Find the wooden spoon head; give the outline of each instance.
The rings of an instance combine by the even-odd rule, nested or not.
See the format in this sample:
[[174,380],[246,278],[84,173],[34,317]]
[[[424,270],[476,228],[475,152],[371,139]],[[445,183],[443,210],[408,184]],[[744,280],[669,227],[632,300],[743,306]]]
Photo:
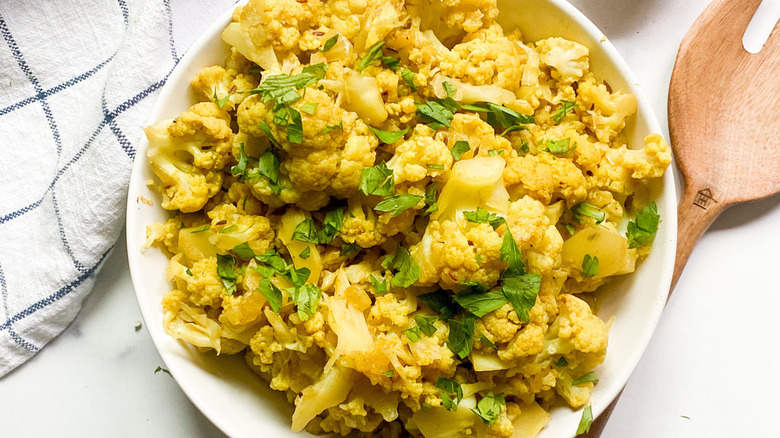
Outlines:
[[780,25],[776,25],[768,41],[758,54],[751,54],[743,49],[742,36],[761,0],[715,0],[696,21],[683,40],[677,58],[670,83],[668,112],[670,133],[677,165],[688,184],[723,205],[763,198],[780,192],[780,61]]

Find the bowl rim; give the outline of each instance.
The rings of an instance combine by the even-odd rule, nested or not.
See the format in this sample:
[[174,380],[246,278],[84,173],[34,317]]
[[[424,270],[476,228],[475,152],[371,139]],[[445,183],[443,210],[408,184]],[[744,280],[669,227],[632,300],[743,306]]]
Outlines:
[[[662,252],[661,258],[663,262],[659,272],[654,305],[646,320],[641,339],[636,339],[634,353],[625,360],[624,365],[611,378],[613,387],[605,393],[610,403],[617,398],[642,357],[656,329],[668,296],[671,283],[676,249],[677,227],[677,189],[674,179],[674,157],[663,179],[663,189],[658,197],[664,199],[665,207],[663,217],[665,223],[666,239],[663,246],[654,246],[653,251]],[[170,366],[166,358],[168,353],[162,348],[163,336],[168,336],[161,330],[148,330],[150,322],[158,324],[145,310],[142,296],[144,275],[140,266],[141,254],[131,232],[126,232],[126,245],[130,275],[138,306],[154,345],[176,382],[189,399],[216,427],[229,436],[237,436],[233,423],[228,423],[212,409],[210,402],[202,399],[193,387],[194,383],[191,379],[181,379],[177,365]],[[611,42],[598,27],[577,8],[565,0],[544,0],[558,9],[596,41],[600,41],[602,50],[624,80],[637,100],[637,113],[642,113],[649,131],[663,135],[660,123],[656,114],[626,61]],[[240,0],[220,14],[193,43],[170,74],[150,110],[146,125],[157,122],[171,96],[178,90],[169,85],[179,81],[183,76],[192,74],[187,68],[203,49],[221,35],[222,31],[232,20],[233,11],[249,0]],[[139,225],[136,197],[132,195],[137,187],[146,186],[145,181],[140,181],[143,177],[143,168],[147,166],[146,155],[148,144],[145,136],[140,134],[128,188],[125,226],[128,231]],[[602,414],[609,403],[592,407],[594,421]]]

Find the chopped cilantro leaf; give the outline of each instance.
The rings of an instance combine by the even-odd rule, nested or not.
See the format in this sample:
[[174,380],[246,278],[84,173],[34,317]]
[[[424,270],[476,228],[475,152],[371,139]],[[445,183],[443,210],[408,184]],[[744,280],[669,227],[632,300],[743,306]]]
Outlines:
[[405,287],[409,287],[415,283],[419,278],[419,267],[412,258],[407,249],[400,245],[398,245],[391,266],[396,272],[391,281],[392,286]]
[[492,149],[494,150],[489,150],[488,155],[491,156],[500,156],[504,155],[505,151],[503,150],[496,150]]
[[545,148],[548,152],[556,154],[560,154],[564,155],[573,152],[576,148],[577,145],[576,142],[572,144],[571,139],[567,137],[567,138],[556,140],[547,139],[545,143]]
[[421,338],[420,332],[420,328],[419,326],[415,326],[403,331],[409,341],[414,342],[418,342]]
[[521,253],[517,245],[509,228],[506,228],[500,251],[501,261],[508,261],[508,269],[503,273],[502,277],[507,278],[505,277],[519,276],[525,274],[525,265],[522,260]]
[[444,320],[448,320],[454,317],[459,311],[458,305],[453,302],[450,294],[440,289],[440,290],[419,295],[418,297],[422,302],[426,304],[428,308],[440,315],[440,319]]
[[480,338],[481,342],[495,350],[499,350],[497,349],[499,348],[478,329],[476,329],[477,332]]
[[230,255],[217,254],[217,271],[218,275],[222,280],[224,286],[229,294],[232,295],[236,290],[236,282],[238,278],[234,270],[236,260]]
[[[463,396],[462,386],[454,380],[442,377],[439,377],[435,385],[437,388],[442,390],[442,403],[446,410],[455,411]],[[455,396],[454,400],[449,396]]]
[[301,111],[307,114],[314,114],[318,106],[318,104],[313,102],[309,102],[302,105],[301,104],[300,111]]
[[429,207],[424,211],[423,215],[427,215],[432,213],[438,210],[437,198],[438,190],[438,182],[434,181],[426,189],[426,193],[424,199],[425,204]]
[[382,278],[381,283],[375,276],[371,275],[369,277],[371,283],[375,290],[375,295],[380,295],[386,293],[388,289],[387,279]]
[[378,165],[368,168],[364,168],[362,171],[360,185],[359,187],[361,192],[366,195],[390,196],[394,194],[394,182],[393,171],[387,167],[386,163],[383,162]]
[[293,302],[296,306],[298,317],[303,321],[307,320],[316,313],[319,304],[321,293],[320,288],[315,285],[307,282],[299,287],[287,289],[290,291],[293,298]]
[[502,217],[495,213],[488,212],[488,211],[478,207],[476,211],[464,211],[463,214],[467,221],[475,223],[488,223],[495,229],[499,228],[502,225],[506,224],[506,220]]
[[339,34],[335,34],[327,40],[323,46],[320,50],[320,52],[326,52],[332,49],[338,41],[339,37]]
[[414,319],[418,325],[423,334],[430,337],[435,333],[437,329],[434,324],[438,319],[436,316],[432,316],[416,315]]
[[303,137],[303,131],[301,113],[291,107],[287,109],[290,116],[290,123],[286,126],[287,132],[287,136],[288,142],[296,144],[301,144]]
[[426,167],[430,169],[440,170],[444,170],[445,168],[444,164],[426,164]]
[[394,375],[394,370],[390,369],[392,370],[388,370],[384,372],[382,373],[389,378],[392,378]]
[[343,225],[344,208],[335,208],[327,212],[323,220],[323,228],[319,231],[318,240],[320,244],[328,244],[332,242],[340,231]]
[[558,367],[564,367],[568,366],[568,361],[562,355],[555,363],[555,365]]
[[541,275],[531,273],[518,276],[504,277],[502,284],[502,289],[504,294],[513,307],[519,319],[523,322],[528,323],[530,319],[529,313],[535,304],[541,283]]
[[169,375],[171,375],[170,371],[167,369],[163,368],[160,366],[159,366],[155,369],[154,374],[156,374],[159,372],[163,372]]
[[310,247],[307,246],[299,255],[302,259],[308,259],[310,256]]
[[324,128],[323,127],[322,134],[326,134],[331,131],[336,130],[343,130],[343,122],[338,123],[340,124],[334,125],[329,125]]
[[599,268],[599,262],[598,257],[593,257],[587,253],[583,259],[581,270],[581,276],[584,278],[589,278],[593,277],[598,274]]
[[319,243],[319,236],[313,218],[306,218],[297,225],[293,232],[292,236],[292,240],[296,240],[308,243],[315,244]]
[[454,319],[448,320],[450,329],[448,340],[448,348],[461,359],[466,358],[471,352],[473,345],[473,338],[475,329],[474,318],[473,316],[464,316],[460,320]]
[[271,131],[269,126],[268,125],[265,121],[262,121],[258,123],[261,130],[269,139],[269,140],[274,147],[279,148],[281,147],[280,144],[275,137]]
[[439,129],[443,127],[451,127],[450,123],[454,115],[451,111],[438,102],[432,101],[427,101],[424,103],[415,103],[418,111],[417,114],[423,123],[429,124],[432,129]]
[[583,434],[588,432],[591,426],[593,419],[592,409],[590,405],[584,408],[581,419],[579,423],[578,428],[576,434]]
[[279,313],[282,305],[282,291],[267,278],[264,278],[259,280],[259,289],[262,294],[267,300],[274,312]]
[[493,424],[498,418],[500,414],[504,409],[505,405],[505,399],[503,394],[494,395],[491,391],[487,396],[483,397],[477,404],[476,408],[472,409],[473,412],[478,415],[485,424]]
[[591,371],[581,376],[572,382],[572,386],[575,386],[590,382],[597,383],[598,383],[599,380],[597,374],[593,371]]
[[210,225],[208,224],[202,226],[190,231],[190,233],[198,233],[206,231],[210,229]]
[[219,232],[219,234],[227,234],[232,232],[238,229],[238,226],[234,224],[232,224],[222,228]]
[[601,209],[589,203],[585,202],[582,202],[575,205],[571,210],[574,216],[574,219],[578,222],[582,222],[585,217],[589,217],[594,219],[597,224],[603,222],[606,218],[606,213]]
[[498,289],[485,293],[477,291],[468,291],[464,293],[454,295],[454,301],[476,316],[481,317],[501,307],[507,303],[507,298],[501,289]]
[[406,210],[415,206],[416,206],[423,197],[419,195],[405,194],[397,194],[389,197],[379,202],[374,208],[374,210],[384,212],[392,212],[392,217],[396,217]]
[[241,258],[245,260],[249,260],[255,257],[254,251],[250,247],[247,242],[245,242],[238,245],[233,248],[233,252]]
[[414,81],[415,73],[406,68],[403,68],[401,72],[401,76],[404,81],[410,88],[412,92],[416,92],[417,90],[416,85],[415,87]]
[[630,248],[636,248],[650,244],[653,240],[657,232],[660,218],[657,212],[656,202],[652,202],[645,206],[637,213],[635,221],[629,222],[627,229],[627,237]]
[[455,142],[455,143],[451,149],[451,154],[456,161],[460,159],[463,154],[471,150],[470,146],[468,142],[463,140],[460,140]]
[[366,68],[371,65],[382,57],[382,47],[385,43],[384,41],[380,41],[370,48],[366,54],[366,56],[361,60],[356,68],[357,71],[360,72]]
[[387,144],[392,144],[403,138],[409,129],[407,128],[403,130],[395,131],[387,131],[368,126],[370,130],[374,133],[381,142]]
[[342,255],[346,257],[350,257],[353,255],[358,253],[361,249],[361,248],[358,244],[354,243],[350,243],[344,242],[341,247],[341,255]]
[[567,113],[574,109],[577,105],[576,102],[565,100],[560,101],[563,105],[552,115],[552,119],[554,120],[556,124],[560,123]]
[[381,59],[382,64],[386,66],[389,70],[396,71],[399,67],[400,63],[400,59],[395,57],[389,56],[382,56]]

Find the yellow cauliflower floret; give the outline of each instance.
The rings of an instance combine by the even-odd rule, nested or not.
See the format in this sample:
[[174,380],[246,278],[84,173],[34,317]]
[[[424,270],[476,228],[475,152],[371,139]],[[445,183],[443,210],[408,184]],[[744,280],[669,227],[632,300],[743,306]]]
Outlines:
[[589,66],[589,52],[588,48],[576,42],[557,37],[543,40],[536,43],[536,50],[540,55],[542,62],[552,68],[551,74],[553,78],[563,84],[570,84],[577,81],[587,73]]
[[248,91],[256,87],[258,82],[253,76],[243,74],[231,75],[229,71],[220,66],[210,66],[201,70],[192,81],[191,85],[199,101],[206,102],[215,102],[219,101],[224,109],[229,110],[235,109],[249,94]]
[[504,344],[509,342],[513,339],[516,332],[521,328],[521,324],[513,307],[509,303],[494,311],[487,314],[476,322],[477,326],[484,335],[492,342],[496,344]]
[[450,290],[460,288],[459,282],[474,281],[490,286],[496,283],[505,266],[499,257],[502,238],[489,224],[478,224],[470,226],[464,233],[456,222],[447,220],[442,222],[432,220],[428,225],[423,239],[411,248],[410,253],[420,268],[420,283],[425,284],[439,283],[442,287]]
[[522,76],[522,51],[519,47],[519,34],[515,33],[505,36],[500,26],[495,24],[467,36],[462,43],[455,45],[452,49],[452,53],[458,56],[452,60],[444,60],[439,65],[443,74],[459,79],[466,83],[474,85],[494,85],[513,92],[519,89]]
[[388,293],[376,296],[374,305],[369,308],[367,322],[381,331],[388,331],[399,328],[405,328],[409,326],[412,319],[410,315],[417,310],[417,299],[412,295],[404,290],[396,293]]
[[388,168],[393,170],[395,184],[401,184],[405,182],[418,182],[429,176],[436,177],[444,173],[452,167],[453,158],[447,145],[433,138],[434,131],[423,125],[418,125],[411,138],[401,143],[395,150],[395,155],[387,162]]
[[585,184],[585,178],[580,170],[570,160],[557,158],[551,153],[541,153],[537,155],[527,155],[516,158],[510,160],[503,174],[505,183],[510,193],[515,197],[520,197],[527,194],[548,204],[554,195],[574,201],[583,200],[587,195],[587,188]]
[[211,221],[211,229],[216,233],[209,237],[209,242],[223,251],[228,251],[243,243],[248,243],[251,249],[258,255],[273,246],[275,234],[271,227],[269,219],[263,216],[253,215],[246,215],[239,213],[237,207],[232,204],[221,204],[207,213]]
[[[379,142],[365,124],[353,113],[341,109],[327,93],[311,88],[307,88],[302,99],[291,106],[301,113],[303,132],[301,144],[287,142],[287,129],[273,123],[274,115],[270,108],[271,102],[263,104],[258,97],[247,98],[238,108],[237,115],[239,130],[256,137],[265,137],[258,125],[262,121],[267,123],[281,147],[281,193],[278,197],[288,204],[305,198],[322,199],[317,195],[306,195],[310,192],[344,198],[355,194],[360,182],[362,168],[374,166],[375,150]],[[262,201],[267,195],[264,185],[268,185],[266,178],[261,177],[250,181]],[[299,109],[306,104],[316,105],[313,115]],[[255,181],[262,185],[257,187]]]
[[586,302],[572,295],[564,294],[558,297],[557,302],[560,314],[556,320],[558,337],[572,342],[576,350],[587,353],[598,352],[606,349],[608,338],[608,326],[600,319],[594,315]]
[[586,112],[590,117],[590,128],[595,132],[598,140],[609,144],[625,126],[626,119],[637,111],[637,98],[630,94],[625,94],[619,91],[611,93],[604,84],[596,84],[592,78],[581,82],[578,88],[578,100],[587,108],[593,108]]
[[149,143],[147,157],[155,174],[163,183],[158,189],[162,196],[162,207],[169,210],[179,209],[183,212],[194,212],[203,207],[209,199],[219,192],[223,177],[219,172],[231,158],[232,136],[229,114],[209,101],[194,105],[174,120],[164,120],[144,129]]
[[471,158],[473,156],[490,156],[490,151],[504,151],[500,156],[506,160],[517,156],[509,140],[496,134],[492,126],[485,122],[476,114],[472,114],[456,113],[453,119],[449,130],[437,133],[436,138],[446,142],[451,149],[456,141],[467,141],[473,152],[467,152],[461,156],[461,159]]
[[[293,0],[250,0],[246,5],[236,10],[233,17],[240,25],[241,30],[256,48],[272,47],[279,58],[283,58],[289,53],[297,53],[301,51],[298,46],[302,34],[311,28],[317,27],[322,8],[321,2],[317,0],[311,0],[304,2],[300,2]],[[242,53],[252,60],[259,55],[255,53]]]
[[157,223],[146,226],[146,236],[147,240],[144,245],[144,249],[149,247],[158,242],[162,245],[162,247],[170,253],[175,254],[179,252],[178,243],[179,230],[183,227],[183,224],[180,216],[178,217],[169,219],[163,223]]
[[391,212],[383,213],[375,212],[369,199],[361,196],[353,196],[348,199],[348,209],[345,215],[340,235],[343,240],[348,243],[355,243],[363,248],[368,248],[382,244],[388,238],[403,232],[408,232],[413,225],[416,213],[416,208],[411,208],[394,217]]
[[507,344],[506,348],[498,350],[498,357],[502,360],[508,361],[517,358],[533,356],[543,351],[544,345],[544,335],[545,329],[534,324],[527,324],[515,334],[512,340]]
[[619,194],[629,195],[634,193],[636,184],[646,179],[661,177],[671,161],[671,152],[669,146],[660,135],[649,135],[645,140],[645,148],[637,150],[628,149],[625,145],[618,148],[610,148],[600,143],[602,157],[598,164],[585,166],[586,171],[593,175],[591,179],[597,186]]
[[201,306],[219,306],[223,295],[227,292],[221,278],[219,277],[217,269],[217,259],[214,257],[208,257],[194,263],[191,269],[192,275],[187,284],[187,290],[189,293],[189,300],[194,304]]
[[507,223],[518,246],[521,251],[538,246],[541,242],[547,228],[550,224],[550,220],[546,215],[546,209],[544,204],[537,200],[527,195],[511,204],[506,218]]

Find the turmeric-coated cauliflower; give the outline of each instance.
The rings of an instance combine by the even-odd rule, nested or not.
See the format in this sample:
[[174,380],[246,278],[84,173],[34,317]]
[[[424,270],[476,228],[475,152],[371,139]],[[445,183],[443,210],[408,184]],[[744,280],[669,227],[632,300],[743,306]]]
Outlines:
[[162,196],[162,207],[169,210],[179,210],[183,212],[194,212],[203,207],[209,199],[219,191],[222,181],[222,176],[219,172],[230,159],[232,133],[229,114],[212,103],[197,103],[174,120],[164,120],[144,129],[149,143],[147,154],[155,174],[162,182],[159,190]]

